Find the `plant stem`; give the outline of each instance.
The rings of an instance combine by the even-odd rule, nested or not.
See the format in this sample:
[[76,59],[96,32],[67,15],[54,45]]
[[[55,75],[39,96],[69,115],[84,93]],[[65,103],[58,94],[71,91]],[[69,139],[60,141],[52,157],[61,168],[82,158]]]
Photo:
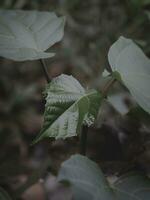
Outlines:
[[87,126],[83,125],[80,139],[80,154],[85,155],[86,155],[87,142],[87,138],[88,128]]
[[40,60],[44,74],[47,81],[47,83],[51,82],[51,78],[48,73],[47,67],[45,61],[42,59],[40,59]]
[[107,82],[103,89],[102,93],[103,97],[106,97],[109,91],[112,86],[116,81],[116,79],[115,78],[111,78],[110,81]]
[[[83,124],[80,140],[80,154],[85,155],[86,155],[87,143],[87,139],[88,127],[84,125]],[[113,77],[104,87],[103,91],[102,92],[103,97],[106,97],[108,92],[112,86],[116,81],[115,77],[114,79]]]

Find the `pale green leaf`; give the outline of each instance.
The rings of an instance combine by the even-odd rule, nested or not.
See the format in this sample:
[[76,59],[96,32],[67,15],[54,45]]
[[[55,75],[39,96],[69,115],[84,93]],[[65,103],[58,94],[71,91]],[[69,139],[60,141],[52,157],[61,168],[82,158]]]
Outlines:
[[128,94],[124,93],[120,92],[122,93],[117,93],[108,95],[107,100],[120,114],[124,115],[128,113],[129,111],[129,107],[126,105],[125,100],[128,96],[126,95]]
[[149,88],[150,82],[150,62],[149,58],[146,57],[142,51],[132,40],[124,38],[125,37],[120,37],[111,47],[108,54],[108,59],[114,73],[119,73],[122,81],[126,87],[127,87],[134,98],[137,102],[143,109],[149,113],[150,113],[150,86]]
[[120,200],[149,200],[150,198],[150,179],[142,174],[134,172],[133,172],[126,174],[121,177],[115,182],[113,186],[114,190],[116,190],[117,194],[117,199]]
[[63,163],[60,170],[58,177],[58,181],[66,181],[70,182],[73,193],[73,198],[76,200],[149,200],[150,198],[150,180],[146,177],[140,174],[135,173],[127,174],[127,175],[120,178],[116,182],[112,184],[108,183],[102,172],[96,163],[95,163],[87,158],[87,157],[79,155],[74,155],[68,160]]
[[0,200],[11,200],[11,198],[10,197],[4,189],[0,187]]
[[58,181],[68,181],[71,183],[73,194],[73,198],[76,200],[115,200],[113,196],[113,192],[108,183],[102,172],[99,168],[97,164],[87,158],[87,157],[79,155],[74,155],[68,160],[63,163],[60,170],[58,177]]
[[100,94],[96,90],[87,91],[83,88],[77,80],[71,76],[66,75],[62,74],[51,81],[48,85],[45,92],[46,94],[46,101],[44,117],[44,124],[40,134],[35,141],[36,142],[40,140],[45,137],[55,137],[56,139],[70,137],[75,136],[80,133],[81,126],[83,123],[89,125],[93,123],[98,111],[101,100]]
[[102,78],[103,76],[104,78],[109,76],[110,75],[110,71],[109,73],[105,68],[102,74]]
[[64,31],[64,27],[65,21],[64,17],[57,17],[54,13],[50,12],[29,11],[13,10],[0,10],[0,56],[17,61],[32,60],[43,58],[46,58],[54,56],[54,53],[49,53],[45,51],[54,44],[62,39]]

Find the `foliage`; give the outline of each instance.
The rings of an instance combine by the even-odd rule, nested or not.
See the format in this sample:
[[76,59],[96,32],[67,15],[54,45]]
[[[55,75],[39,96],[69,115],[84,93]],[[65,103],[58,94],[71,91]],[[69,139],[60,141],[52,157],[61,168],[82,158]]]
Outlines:
[[44,118],[44,123],[43,128],[40,134],[35,141],[36,142],[40,140],[45,137],[55,137],[56,139],[61,138],[65,138],[75,136],[77,133],[80,134],[82,123],[87,124],[89,127],[93,122],[97,115],[99,106],[101,101],[101,95],[97,91],[93,90],[86,91],[80,84],[76,79],[71,76],[63,75],[63,74],[55,78],[50,82],[45,91],[46,95],[46,102]]
[[47,53],[43,51],[45,51],[54,44],[62,39],[63,35],[64,25],[65,20],[64,17],[59,18],[53,13],[48,12],[28,11],[21,11],[1,10],[0,13],[0,56],[11,59],[16,61],[33,60],[42,58],[46,58],[54,56],[54,53]]
[[[33,142],[36,143],[46,137],[53,137],[56,139],[64,139],[68,137],[79,136],[83,136],[82,127],[83,125],[87,127],[93,125],[101,106],[102,100],[106,99],[108,92],[116,81],[120,82],[125,86],[126,86],[133,97],[142,108],[150,114],[150,105],[149,101],[150,87],[149,89],[150,81],[150,64],[149,60],[138,46],[130,39],[120,37],[112,46],[109,51],[108,56],[109,63],[112,69],[112,73],[110,75],[111,79],[101,92],[99,92],[94,89],[88,90],[82,87],[80,83],[73,77],[63,74],[51,80],[46,87],[45,92],[46,100],[44,116],[44,124],[40,133]],[[0,10],[0,55],[5,58],[11,59],[17,61],[33,60],[51,57],[55,54],[45,52],[47,49],[63,38],[64,26],[65,21],[64,17],[57,17],[54,13],[48,12],[12,10]],[[128,174],[112,184],[107,181],[103,173],[95,163],[86,157],[79,155],[75,155],[63,163],[58,176],[59,181],[67,180],[71,183],[75,199],[80,200],[84,199],[89,200],[98,200],[102,199],[115,200],[122,200],[133,199],[148,200],[150,197],[149,186],[150,188],[150,182],[148,178],[139,174]],[[0,191],[1,198],[10,199],[8,195],[1,188]]]
[[76,200],[84,200],[82,199],[91,200],[104,200],[102,199],[111,200],[148,200],[150,197],[150,180],[142,175],[134,173],[129,174],[125,175],[118,180],[112,184],[109,184],[102,172],[99,168],[97,164],[90,160],[86,157],[79,155],[73,155],[69,160],[65,161],[62,165],[58,176],[58,180],[61,181],[68,181],[72,184],[71,185],[75,199]]
[[120,77],[117,76],[116,78],[119,79],[121,78],[121,80],[125,86],[129,89],[134,98],[143,109],[149,113],[150,113],[150,100],[149,102],[150,94],[150,86],[149,88],[150,82],[150,60],[146,57],[142,51],[133,41],[129,39],[125,39],[124,37],[120,37],[118,41],[113,44],[109,51],[108,56],[109,62],[112,68],[114,74],[115,76],[115,72],[119,73]]

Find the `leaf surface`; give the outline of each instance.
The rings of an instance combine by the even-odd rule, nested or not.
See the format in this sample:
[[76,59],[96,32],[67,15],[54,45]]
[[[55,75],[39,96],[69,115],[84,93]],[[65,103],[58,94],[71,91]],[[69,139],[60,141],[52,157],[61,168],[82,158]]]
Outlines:
[[120,178],[113,184],[108,183],[108,182],[100,169],[97,164],[92,161],[86,157],[84,156],[78,155],[74,155],[69,159],[62,164],[58,177],[58,181],[69,181],[71,184],[72,189],[74,198],[76,200],[132,200],[149,200],[150,198],[150,180],[146,177],[140,174],[135,173],[131,173],[127,174]]
[[32,60],[43,58],[46,58],[54,56],[54,53],[50,53],[44,52],[51,46],[62,39],[64,32],[65,17],[57,17],[54,13],[50,12],[29,11],[13,10],[1,10],[0,13],[0,56],[17,61]]
[[94,120],[97,115],[101,100],[101,96],[96,90],[87,91],[83,88],[77,80],[71,76],[65,75],[63,74],[53,79],[51,83],[47,87],[45,92],[46,94],[46,101],[44,117],[44,124],[40,134],[35,141],[36,142],[40,140],[45,137],[55,137],[56,139],[61,138],[65,139],[66,137],[70,137],[75,136],[80,133],[81,127],[83,123],[89,125],[93,124]]
[[109,186],[109,185],[102,172],[99,168],[97,164],[87,158],[87,157],[79,155],[74,155],[68,160],[63,163],[60,170],[58,177],[58,181],[64,181],[66,180],[70,182],[72,187],[74,199],[77,200],[115,200],[112,193],[113,193],[112,189]]
[[139,173],[133,172],[131,172],[121,177],[115,182],[113,187],[114,187],[117,193],[117,196],[118,200],[149,200],[150,198],[150,179],[145,176]]
[[132,40],[124,38],[125,37],[120,37],[111,47],[109,51],[108,56],[109,62],[112,68],[113,72],[116,72],[120,74],[121,79],[124,84],[129,90],[132,95],[137,102],[143,109],[149,113],[150,113],[150,66],[150,62],[149,58],[146,57],[142,51]]

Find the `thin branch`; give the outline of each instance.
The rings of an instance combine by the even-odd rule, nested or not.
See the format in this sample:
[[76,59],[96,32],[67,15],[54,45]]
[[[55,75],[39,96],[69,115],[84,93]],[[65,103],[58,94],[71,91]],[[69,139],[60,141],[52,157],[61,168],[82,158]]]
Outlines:
[[45,77],[47,81],[47,83],[51,82],[51,79],[53,79],[49,76],[46,64],[44,60],[42,59],[40,59],[41,64],[44,74]]
[[87,143],[87,139],[88,127],[84,125],[83,124],[82,129],[80,140],[80,154],[85,155],[86,155]]

